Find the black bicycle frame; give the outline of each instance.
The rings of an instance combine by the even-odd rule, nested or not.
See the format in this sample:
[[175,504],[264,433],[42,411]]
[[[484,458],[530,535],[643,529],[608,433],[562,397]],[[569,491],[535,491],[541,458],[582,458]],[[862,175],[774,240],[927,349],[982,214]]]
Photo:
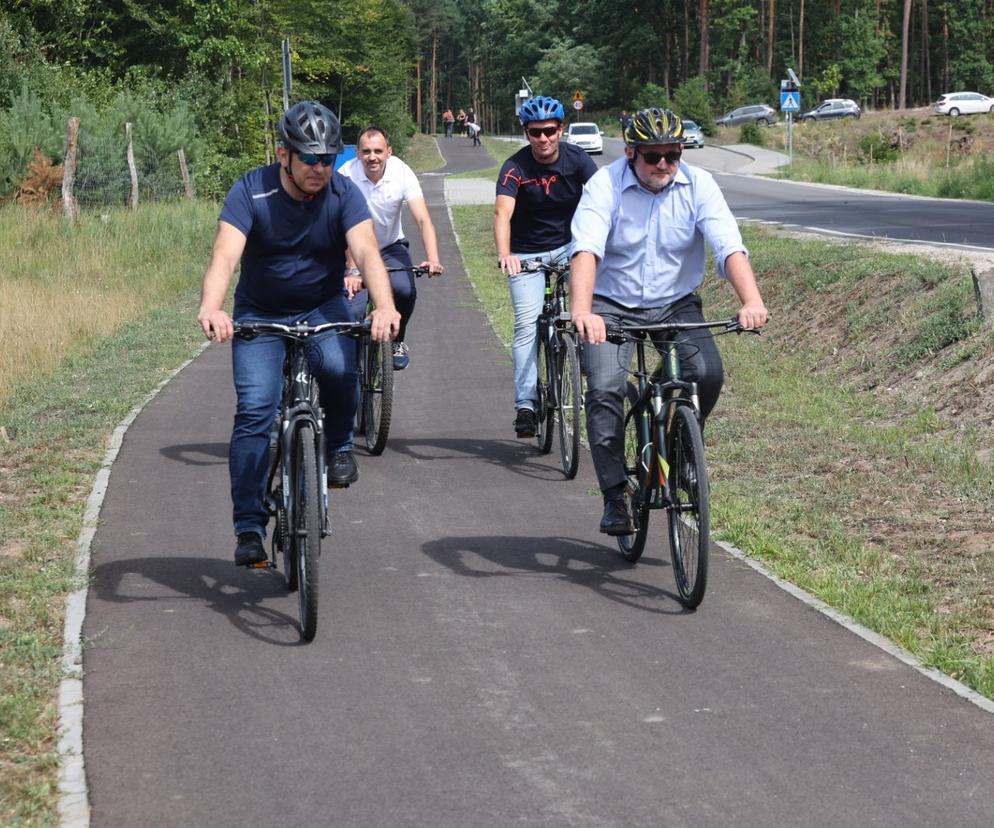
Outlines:
[[550,409],[558,410],[560,406],[560,387],[559,376],[560,370],[559,353],[561,340],[556,333],[562,331],[571,321],[571,316],[560,299],[565,297],[565,288],[566,272],[544,269],[545,284],[543,310],[538,319],[538,336],[543,338],[552,364],[549,378],[548,401]]

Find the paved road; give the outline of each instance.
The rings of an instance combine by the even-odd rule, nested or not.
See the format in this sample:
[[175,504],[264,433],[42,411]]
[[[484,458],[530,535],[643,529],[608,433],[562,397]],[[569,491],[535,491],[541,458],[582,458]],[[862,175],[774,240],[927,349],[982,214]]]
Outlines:
[[[232,408],[227,347],[214,345],[172,381],[131,427],[115,465],[94,548],[94,569],[85,630],[85,754],[96,826],[466,826],[989,825],[994,806],[994,718],[800,603],[737,561],[718,555],[707,600],[696,614],[680,611],[658,525],[643,562],[629,567],[596,530],[599,506],[587,457],[576,481],[564,482],[554,463],[512,436],[511,368],[465,281],[441,199],[440,176],[424,180],[448,272],[442,281],[424,283],[411,334],[412,365],[398,380],[400,405],[390,446],[381,458],[361,457],[362,479],[332,502],[335,533],[323,556],[320,628],[312,645],[298,644],[294,603],[276,574],[244,572],[233,567],[225,456]],[[456,139],[443,144],[452,170],[464,169],[482,158]]]

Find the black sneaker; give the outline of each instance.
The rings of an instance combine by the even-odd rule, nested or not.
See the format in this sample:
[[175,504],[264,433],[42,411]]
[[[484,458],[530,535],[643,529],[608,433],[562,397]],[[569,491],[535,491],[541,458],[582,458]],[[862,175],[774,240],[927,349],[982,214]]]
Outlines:
[[340,451],[332,454],[328,463],[327,472],[327,481],[329,487],[341,488],[346,487],[358,480],[359,476],[359,470],[351,451]]
[[264,548],[262,538],[257,532],[244,532],[238,534],[236,547],[234,555],[234,561],[237,566],[248,566],[263,563],[268,559]]
[[600,532],[613,536],[627,535],[634,533],[634,529],[629,512],[627,501],[624,495],[617,495],[605,499],[603,515],[600,524]]
[[527,408],[518,408],[514,425],[516,436],[520,438],[531,438],[535,436],[537,427],[537,421],[535,412]]

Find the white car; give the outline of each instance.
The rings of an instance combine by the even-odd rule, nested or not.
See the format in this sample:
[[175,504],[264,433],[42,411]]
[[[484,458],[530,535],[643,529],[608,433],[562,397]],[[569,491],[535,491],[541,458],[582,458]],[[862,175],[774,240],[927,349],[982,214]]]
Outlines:
[[577,146],[591,154],[603,154],[603,133],[596,123],[577,122],[569,125],[564,136],[564,140]]
[[961,114],[970,114],[994,112],[994,99],[975,92],[957,92],[942,94],[938,101],[932,106],[935,113],[955,117]]

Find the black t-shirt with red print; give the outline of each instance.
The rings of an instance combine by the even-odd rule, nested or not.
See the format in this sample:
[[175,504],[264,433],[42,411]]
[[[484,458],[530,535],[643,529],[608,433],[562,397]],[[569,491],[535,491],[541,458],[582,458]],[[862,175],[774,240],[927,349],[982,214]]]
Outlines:
[[560,142],[558,159],[547,166],[536,161],[528,145],[505,161],[498,176],[496,194],[514,197],[516,201],[511,220],[511,252],[516,253],[538,253],[553,250],[570,242],[570,224],[585,183],[597,170],[597,166],[583,150],[571,144]]

